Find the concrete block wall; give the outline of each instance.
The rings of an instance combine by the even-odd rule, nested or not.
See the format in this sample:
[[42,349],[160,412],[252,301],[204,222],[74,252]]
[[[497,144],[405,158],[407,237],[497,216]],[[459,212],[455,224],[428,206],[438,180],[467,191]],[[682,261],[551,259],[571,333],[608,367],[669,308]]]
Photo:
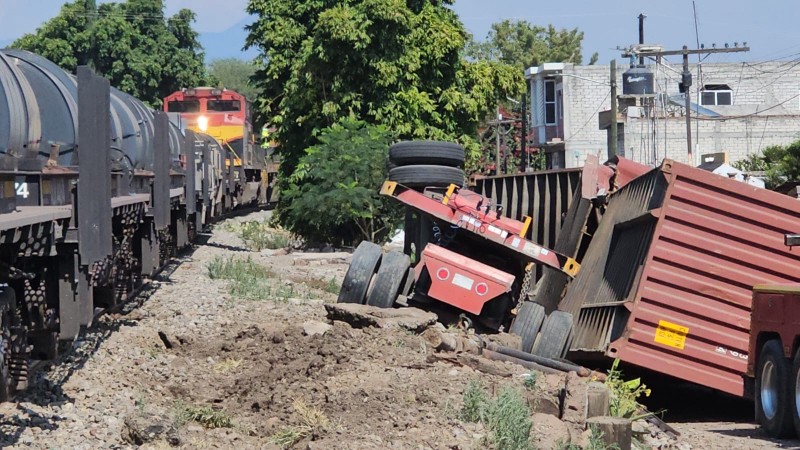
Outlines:
[[[708,107],[725,116],[725,120],[696,120],[692,125],[695,154],[728,151],[732,162],[771,145],[784,145],[800,139],[800,66],[787,60],[767,63],[710,63],[702,65],[702,79],[698,81],[696,65],[689,65],[694,77],[692,101],[697,103],[697,89],[708,84],[727,84],[733,92],[733,106]],[[567,167],[582,166],[587,154],[598,154],[602,160],[606,158],[607,132],[598,128],[598,112],[610,109],[609,65],[583,66],[565,65],[561,79],[563,84],[564,132]],[[686,159],[686,131],[682,108],[672,107],[665,122],[662,112],[657,112],[655,139],[652,134],[652,122],[648,124],[637,118],[625,118],[625,155],[646,163],[666,157],[682,161]],[[665,90],[668,95],[677,95],[681,66],[672,64],[671,70],[661,67],[656,73],[657,90]],[[618,93],[622,95],[622,75],[628,66],[623,63],[617,66]]]

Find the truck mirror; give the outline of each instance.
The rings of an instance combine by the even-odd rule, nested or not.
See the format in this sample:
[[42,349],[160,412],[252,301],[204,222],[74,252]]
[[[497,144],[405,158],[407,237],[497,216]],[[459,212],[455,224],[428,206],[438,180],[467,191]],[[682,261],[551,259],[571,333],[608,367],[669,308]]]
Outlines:
[[786,234],[785,237],[785,245],[791,247],[796,246],[800,246],[800,234]]

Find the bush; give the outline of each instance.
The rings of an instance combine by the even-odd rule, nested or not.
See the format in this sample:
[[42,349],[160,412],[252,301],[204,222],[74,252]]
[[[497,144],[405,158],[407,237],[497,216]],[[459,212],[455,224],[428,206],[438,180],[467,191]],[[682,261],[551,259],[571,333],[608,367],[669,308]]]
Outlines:
[[282,201],[286,206],[280,211],[279,220],[287,229],[302,236],[308,241],[316,243],[355,244],[365,239],[375,242],[383,240],[400,220],[399,208],[393,201],[379,194],[380,187],[387,177],[386,162],[392,135],[385,127],[372,125],[352,119],[344,119],[323,131],[319,137],[319,144],[307,149],[290,179],[288,189],[282,192]]

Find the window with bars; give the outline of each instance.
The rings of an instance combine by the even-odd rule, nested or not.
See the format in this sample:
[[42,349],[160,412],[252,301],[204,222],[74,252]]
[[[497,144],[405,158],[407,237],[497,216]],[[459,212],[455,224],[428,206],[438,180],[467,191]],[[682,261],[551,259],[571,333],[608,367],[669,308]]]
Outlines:
[[732,90],[728,85],[722,84],[708,84],[710,85],[705,85],[701,91],[701,105],[717,106],[720,105],[732,105]]

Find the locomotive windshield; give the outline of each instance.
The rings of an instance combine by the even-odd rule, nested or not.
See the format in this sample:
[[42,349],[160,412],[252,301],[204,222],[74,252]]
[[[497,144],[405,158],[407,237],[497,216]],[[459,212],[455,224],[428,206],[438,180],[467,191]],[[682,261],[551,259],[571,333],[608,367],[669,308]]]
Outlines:
[[236,112],[241,110],[241,102],[237,100],[208,100],[207,105],[207,111],[224,112]]
[[168,112],[187,113],[196,112],[200,112],[200,104],[199,100],[185,100],[181,101],[168,101]]

